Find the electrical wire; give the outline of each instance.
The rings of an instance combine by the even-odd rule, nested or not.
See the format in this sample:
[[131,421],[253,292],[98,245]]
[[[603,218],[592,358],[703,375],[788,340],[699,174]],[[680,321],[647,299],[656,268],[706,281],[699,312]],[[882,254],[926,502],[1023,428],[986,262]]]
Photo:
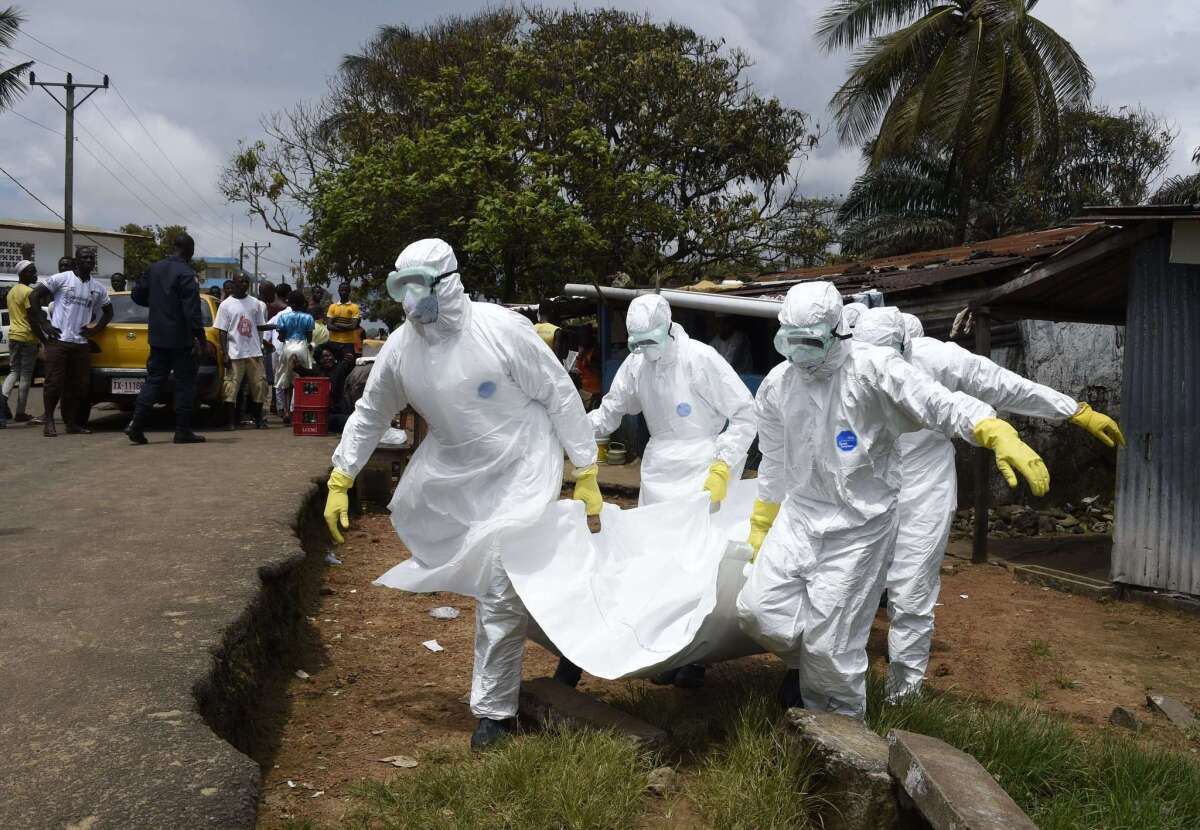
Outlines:
[[[211,213],[217,223],[213,228],[223,226],[228,218],[224,216],[205,199],[182,173],[150,132],[117,85],[110,80],[110,86],[158,152],[184,184]],[[115,126],[99,105],[95,107],[109,126],[170,193],[181,201],[185,206],[189,202],[172,189]],[[101,70],[55,47],[23,29],[20,33],[60,56],[98,74],[105,75]],[[70,71],[14,47],[9,47],[18,53],[65,73]],[[197,211],[194,215],[202,221],[197,227],[202,228],[210,222]],[[117,162],[116,156],[105,148],[111,157]],[[159,197],[155,197],[166,206],[166,202]],[[252,241],[263,242],[262,240],[251,237]],[[92,139],[100,143],[92,133]]]
[[[3,167],[0,165],[0,171],[11,180],[23,191],[56,217],[64,222],[64,233],[66,222],[65,218],[29,189]],[[73,233],[77,234],[93,242],[98,246],[116,257],[123,259],[123,256],[114,251],[103,243],[83,231],[73,228]]]
[[14,110],[7,110],[12,114],[32,124],[50,132],[60,137],[65,138],[65,134],[61,131],[26,116],[21,113]]

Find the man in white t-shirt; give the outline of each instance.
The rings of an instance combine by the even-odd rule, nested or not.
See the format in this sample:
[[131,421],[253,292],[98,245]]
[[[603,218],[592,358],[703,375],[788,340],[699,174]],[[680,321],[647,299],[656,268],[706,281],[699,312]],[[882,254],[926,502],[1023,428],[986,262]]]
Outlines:
[[[86,433],[84,405],[87,399],[90,382],[90,348],[88,339],[100,333],[112,320],[113,310],[106,287],[90,277],[96,266],[96,251],[84,247],[75,257],[74,271],[64,271],[49,277],[35,287],[30,297],[30,317],[46,336],[43,434],[47,437],[57,436],[53,412],[61,399],[65,431],[73,434]],[[43,308],[46,303],[54,303],[48,322]]]
[[237,415],[235,403],[243,377],[248,383],[247,393],[251,404],[251,412],[256,428],[265,429],[267,424],[262,411],[269,392],[263,361],[263,332],[271,330],[265,319],[265,304],[256,298],[248,296],[248,282],[244,276],[238,275],[233,279],[232,294],[219,305],[214,327],[219,330],[222,350],[226,360],[226,365],[222,393],[227,419],[226,430],[236,429]]

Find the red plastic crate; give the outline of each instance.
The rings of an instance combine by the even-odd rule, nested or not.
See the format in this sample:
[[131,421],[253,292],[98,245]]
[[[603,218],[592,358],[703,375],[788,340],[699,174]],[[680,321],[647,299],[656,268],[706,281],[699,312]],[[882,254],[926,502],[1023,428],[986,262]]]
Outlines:
[[299,407],[293,407],[291,418],[294,436],[323,436],[328,434],[328,423],[327,408],[323,408]]
[[330,396],[331,382],[329,378],[321,377],[297,377],[294,382],[293,407],[298,408],[327,409],[330,402]]

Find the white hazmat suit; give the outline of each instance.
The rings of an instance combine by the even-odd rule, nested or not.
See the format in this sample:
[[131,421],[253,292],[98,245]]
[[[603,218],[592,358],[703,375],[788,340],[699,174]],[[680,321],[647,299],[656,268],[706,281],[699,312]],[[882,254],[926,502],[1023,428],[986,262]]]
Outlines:
[[[957,479],[952,439],[934,430],[923,430],[900,438],[902,484],[899,504],[900,528],[886,576],[890,625],[888,641],[890,658],[886,690],[891,701],[918,691],[928,666],[934,623],[934,612],[940,588],[940,569],[957,504]],[[854,340],[895,349],[903,354],[913,366],[948,389],[980,399],[999,411],[1062,421],[1076,414],[1079,405],[1073,398],[1026,379],[954,344],[916,334],[924,330],[918,318],[890,307],[872,309],[865,313],[854,332]]]
[[333,457],[334,467],[353,478],[367,462],[394,416],[409,405],[427,421],[430,431],[414,453],[390,503],[393,525],[413,556],[383,575],[376,583],[411,591],[453,591],[477,598],[475,659],[470,708],[477,718],[502,721],[516,714],[528,615],[506,574],[500,531],[533,522],[558,495],[563,483],[563,450],[579,469],[596,463],[596,447],[591,427],[569,376],[526,319],[497,305],[471,302],[464,294],[452,248],[442,240],[423,240],[407,247],[397,261],[397,269],[426,265],[432,273],[451,275],[436,283],[436,320],[423,325],[411,318],[387,339]]
[[[865,649],[881,586],[884,562],[895,541],[901,476],[895,444],[901,434],[931,427],[975,444],[974,427],[995,414],[992,409],[964,395],[951,393],[911,367],[894,351],[843,339],[834,339],[821,363],[807,368],[785,361],[767,375],[757,394],[759,445],[763,455],[758,478],[759,501],[781,506],[736,603],[742,629],[800,673],[800,691],[806,708],[865,717],[867,656]],[[836,334],[842,321],[842,301],[836,289],[826,281],[795,285],[787,294],[779,318],[782,326],[824,326]]]
[[627,331],[638,332],[668,329],[671,335],[657,360],[646,354],[630,354],[621,365],[599,408],[588,413],[597,437],[609,436],[619,425],[623,415],[644,414],[651,435],[642,458],[639,506],[694,496],[703,489],[712,462],[722,461],[729,466],[729,479],[740,480],[748,451],[755,435],[754,402],[747,387],[731,367],[712,347],[690,338],[681,326],[672,322],[669,304],[660,295],[642,295],[632,300],[627,313]]

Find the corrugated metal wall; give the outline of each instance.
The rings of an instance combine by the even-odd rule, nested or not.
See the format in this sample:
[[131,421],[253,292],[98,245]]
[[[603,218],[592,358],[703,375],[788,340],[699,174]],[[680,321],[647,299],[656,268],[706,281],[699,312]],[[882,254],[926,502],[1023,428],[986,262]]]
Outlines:
[[1113,580],[1140,586],[1200,595],[1200,266],[1169,263],[1170,226],[1163,233],[1139,244],[1133,255],[1127,307],[1122,424],[1129,445],[1120,454],[1117,485],[1117,509],[1112,562]]

